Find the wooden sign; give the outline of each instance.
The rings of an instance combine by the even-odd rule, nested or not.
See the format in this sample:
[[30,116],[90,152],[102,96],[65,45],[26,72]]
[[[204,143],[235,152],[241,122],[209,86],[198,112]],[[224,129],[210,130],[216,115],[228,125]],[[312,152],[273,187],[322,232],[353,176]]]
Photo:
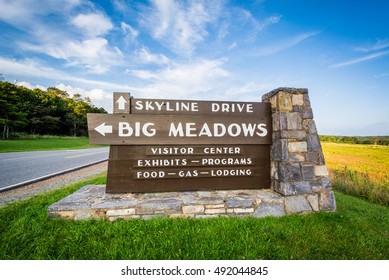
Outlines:
[[199,115],[146,115],[124,114],[88,114],[88,124],[90,143],[95,144],[128,145],[185,144],[271,144],[271,116],[260,118],[246,116],[242,116],[238,117],[233,115],[221,116]]
[[119,113],[130,113],[131,103],[131,98],[130,93],[122,92],[114,92],[113,95],[113,112],[114,114]]
[[164,114],[177,115],[215,115],[219,116],[232,115],[236,117],[239,116],[255,116],[260,119],[265,116],[270,115],[270,103],[254,102],[240,102],[218,101],[206,101],[184,100],[173,100],[151,99],[145,99],[131,98],[131,114],[153,114],[160,115]]
[[272,139],[272,129],[271,110],[270,103],[250,102],[140,99],[131,97],[129,93],[113,93],[114,114],[88,114],[88,129],[91,144],[110,144],[106,192],[112,193],[208,190],[251,189],[270,188],[270,147]]
[[168,146],[111,146],[110,153],[110,163],[108,168],[107,185],[106,191],[110,193],[127,192],[156,192],[194,190],[204,190],[253,189],[270,188],[270,145],[225,145],[209,146],[205,145],[173,146]]

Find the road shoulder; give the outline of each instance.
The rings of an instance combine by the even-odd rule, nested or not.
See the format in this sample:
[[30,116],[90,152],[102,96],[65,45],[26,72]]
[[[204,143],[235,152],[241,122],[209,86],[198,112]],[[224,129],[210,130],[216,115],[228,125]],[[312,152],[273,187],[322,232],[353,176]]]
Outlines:
[[52,190],[59,189],[69,184],[75,183],[81,180],[84,180],[99,174],[107,171],[107,161],[84,168],[45,180],[31,184],[15,189],[8,190],[0,193],[0,207],[7,205],[19,200],[26,199],[39,194]]

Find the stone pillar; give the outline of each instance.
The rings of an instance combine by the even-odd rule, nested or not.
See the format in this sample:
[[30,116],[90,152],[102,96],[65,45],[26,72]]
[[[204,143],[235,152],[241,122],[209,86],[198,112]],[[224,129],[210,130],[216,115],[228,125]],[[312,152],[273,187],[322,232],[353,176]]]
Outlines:
[[278,88],[266,94],[262,97],[262,101],[271,103],[273,127],[271,154],[271,189],[285,197],[285,209],[287,213],[291,213],[315,211],[335,211],[336,204],[322,150],[320,141],[315,123],[307,89],[303,88]]

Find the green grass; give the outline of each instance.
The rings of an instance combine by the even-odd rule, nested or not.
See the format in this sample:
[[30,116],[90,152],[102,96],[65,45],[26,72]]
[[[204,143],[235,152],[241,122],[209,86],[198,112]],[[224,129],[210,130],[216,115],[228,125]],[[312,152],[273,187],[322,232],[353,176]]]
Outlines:
[[0,152],[13,152],[36,151],[50,150],[69,149],[79,149],[97,147],[101,147],[101,145],[90,145],[88,137],[75,137],[77,138],[69,137],[54,137],[50,138],[25,139],[19,140],[0,140]]
[[67,221],[47,218],[47,207],[55,202],[87,184],[100,184],[105,182],[105,177],[101,176],[65,188],[0,208],[0,259],[186,259],[365,259],[389,259],[389,208],[337,193],[337,211],[333,212],[260,219],[250,218],[180,219],[165,218],[150,220],[125,220],[110,222],[104,220],[96,221]]

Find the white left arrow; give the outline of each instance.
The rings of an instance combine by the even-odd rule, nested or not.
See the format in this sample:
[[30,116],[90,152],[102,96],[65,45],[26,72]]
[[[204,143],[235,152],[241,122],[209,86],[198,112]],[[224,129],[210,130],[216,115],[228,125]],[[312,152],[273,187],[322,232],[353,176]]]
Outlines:
[[112,133],[112,126],[108,125],[105,125],[105,123],[102,123],[102,124],[95,128],[95,130],[101,134],[101,135],[105,136],[106,133]]
[[118,104],[118,109],[121,110],[125,110],[125,106],[127,102],[128,103],[123,96],[120,96],[118,100],[116,101]]

